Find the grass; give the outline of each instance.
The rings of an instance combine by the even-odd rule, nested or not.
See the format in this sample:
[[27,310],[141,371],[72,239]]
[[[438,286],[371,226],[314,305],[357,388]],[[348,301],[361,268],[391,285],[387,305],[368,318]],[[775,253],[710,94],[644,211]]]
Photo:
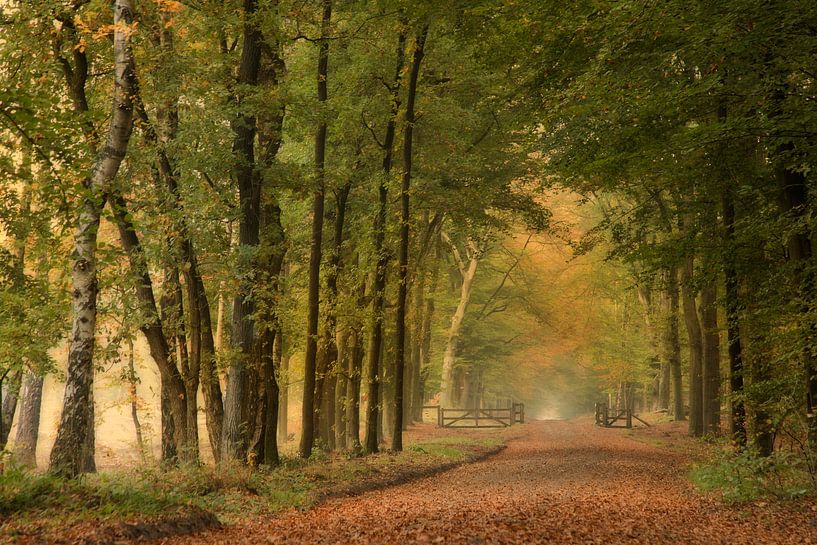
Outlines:
[[354,488],[366,483],[385,484],[405,473],[434,468],[466,459],[469,455],[502,444],[498,439],[477,440],[463,437],[442,437],[409,445],[404,451],[356,458],[318,452],[308,460],[286,457],[278,467],[249,468],[241,465],[213,467],[197,466],[165,470],[155,466],[146,466],[127,471],[105,472],[68,480],[15,467],[8,467],[0,476],[0,518],[10,521],[4,529],[0,524],[0,535],[15,531],[13,526],[30,522],[53,527],[88,520],[118,520],[173,515],[193,506],[216,514],[219,519],[228,523],[250,516],[275,513],[288,508],[307,508],[324,495]]

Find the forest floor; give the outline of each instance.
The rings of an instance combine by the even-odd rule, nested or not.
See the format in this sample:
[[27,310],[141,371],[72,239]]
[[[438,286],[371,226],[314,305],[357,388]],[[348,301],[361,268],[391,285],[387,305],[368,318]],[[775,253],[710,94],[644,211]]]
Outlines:
[[497,430],[443,430],[431,424],[420,424],[404,434],[405,450],[399,453],[386,452],[363,457],[329,454],[316,450],[308,461],[291,455],[292,444],[284,445],[284,452],[291,452],[278,467],[253,469],[243,466],[213,468],[209,465],[165,470],[148,463],[137,467],[108,470],[71,481],[12,467],[0,472],[0,544],[100,545],[157,539],[180,534],[199,534],[203,530],[224,527],[241,527],[248,518],[268,519],[287,509],[310,509],[333,498],[357,495],[430,476],[463,464],[483,459],[502,450],[507,440],[521,433],[522,427]]
[[642,543],[647,544],[817,544],[817,505],[812,501],[758,501],[729,505],[716,496],[697,493],[687,476],[691,462],[705,450],[698,443],[685,438],[681,425],[670,424],[639,431],[596,428],[588,418],[570,421],[539,421],[516,427],[506,449],[480,462],[463,465],[439,475],[354,497],[332,499],[311,510],[290,510],[273,517],[250,518],[228,528],[159,541],[166,545],[218,544],[233,545],[247,544],[412,543],[438,543],[462,545],[545,543],[590,544]]

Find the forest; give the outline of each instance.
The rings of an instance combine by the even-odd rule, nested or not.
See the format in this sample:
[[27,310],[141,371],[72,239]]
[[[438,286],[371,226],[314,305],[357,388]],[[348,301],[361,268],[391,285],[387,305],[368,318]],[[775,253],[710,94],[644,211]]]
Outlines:
[[84,475],[146,465],[170,473],[180,468],[239,468],[252,474],[337,457],[378,460],[379,453],[419,452],[410,434],[435,419],[429,409],[490,410],[524,404],[529,420],[580,419],[598,403],[632,407],[645,418],[721,451],[716,466],[798,474],[797,497],[817,492],[817,281],[814,189],[817,158],[817,5],[808,0],[702,2],[635,0],[236,0],[4,0],[0,9],[0,464],[21,479],[48,478],[71,483]]

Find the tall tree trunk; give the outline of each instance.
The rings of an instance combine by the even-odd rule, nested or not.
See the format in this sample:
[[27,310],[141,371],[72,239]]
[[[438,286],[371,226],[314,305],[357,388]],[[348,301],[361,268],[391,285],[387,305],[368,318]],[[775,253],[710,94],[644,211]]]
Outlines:
[[703,356],[702,375],[703,393],[702,397],[704,433],[718,434],[720,430],[720,349],[717,316],[717,284],[713,281],[709,281],[703,288],[701,292],[701,323],[703,330]]
[[[248,421],[248,402],[255,392],[249,390],[248,369],[255,356],[254,305],[252,283],[246,277],[239,285],[233,301],[233,328],[232,343],[238,356],[230,363],[224,405],[224,415],[221,442],[221,460],[226,461],[245,461],[249,440],[245,432],[254,424]],[[240,209],[239,228],[239,244],[246,250],[238,253],[248,257],[238,266],[249,272],[253,267],[254,254],[259,242],[259,226],[261,181],[255,167],[255,153],[256,117],[240,109],[232,124],[234,136],[233,149],[235,156],[234,174],[238,184]],[[244,19],[242,51],[238,69],[237,88],[257,85],[260,67],[262,36],[257,24],[257,0],[243,0]],[[239,91],[235,98],[240,107],[245,98]]]
[[690,395],[689,434],[698,437],[704,434],[703,407],[703,339],[692,282],[694,274],[694,256],[690,254],[686,257],[681,274],[681,285],[684,317],[689,343],[690,360],[689,389]]
[[261,249],[259,259],[259,269],[256,277],[258,285],[262,287],[262,294],[259,298],[259,303],[264,316],[260,329],[259,349],[262,368],[265,414],[263,440],[263,462],[268,465],[277,465],[279,461],[277,439],[277,430],[279,403],[279,388],[277,378],[275,346],[276,338],[281,339],[277,332],[280,328],[276,304],[280,278],[284,256],[284,234],[280,219],[281,211],[276,201],[270,200],[262,207],[262,228]]
[[[417,272],[414,292],[412,294],[412,325],[411,332],[407,386],[406,390],[407,406],[403,421],[404,427],[418,419],[418,406],[422,402],[418,403],[418,395],[420,387],[420,374],[423,336],[425,291],[427,272],[424,267]],[[423,413],[420,408],[419,414]]]
[[743,360],[739,319],[740,302],[739,297],[739,283],[734,253],[735,243],[735,218],[734,197],[731,185],[727,184],[722,194],[722,205],[725,245],[724,260],[725,290],[725,299],[730,377],[731,410],[730,429],[732,440],[740,449],[747,445],[746,425],[746,408],[743,400],[744,382]]
[[805,378],[805,388],[806,414],[810,444],[817,445],[817,415],[814,411],[817,407],[817,371],[813,356],[807,339],[813,338],[817,327],[809,316],[813,312],[814,274],[809,268],[809,263],[812,259],[813,249],[808,220],[811,211],[808,184],[805,174],[797,168],[790,166],[795,150],[793,144],[787,143],[778,146],[778,153],[782,156],[778,161],[775,172],[781,193],[781,205],[783,213],[799,225],[787,235],[788,260],[793,264],[794,278],[800,309],[803,344],[801,360]]
[[[321,118],[315,135],[315,183],[309,268],[307,336],[304,369],[304,384],[302,410],[302,434],[300,443],[299,454],[302,458],[308,458],[312,453],[315,431],[314,426],[315,408],[318,327],[320,296],[320,269],[322,254],[321,250],[324,213],[325,187],[325,161],[328,125],[326,112],[321,109]],[[327,84],[329,52],[329,43],[328,39],[332,8],[331,0],[323,0],[323,8],[317,72],[317,88],[318,100],[323,109],[328,97]]]
[[428,32],[427,23],[417,35],[408,85],[404,131],[403,162],[404,166],[401,189],[401,212],[400,241],[398,263],[398,295],[396,315],[394,407],[394,414],[392,440],[392,451],[402,451],[402,436],[404,405],[405,345],[406,328],[405,326],[408,284],[408,258],[410,227],[410,188],[412,169],[413,130],[415,122],[415,104],[419,74],[424,53],[424,47]]
[[336,429],[334,429],[336,416],[335,411],[338,368],[337,323],[338,278],[342,265],[341,253],[344,236],[344,226],[348,196],[351,189],[351,180],[347,180],[343,187],[335,192],[336,198],[333,244],[326,273],[326,280],[324,332],[321,355],[321,363],[318,367],[316,385],[316,402],[321,401],[320,436],[330,450],[334,450]]
[[347,325],[338,328],[336,341],[338,350],[337,364],[336,364],[334,401],[335,399],[333,430],[334,428],[334,444],[338,450],[347,450],[346,431],[346,405],[348,402],[348,371],[349,365],[348,361],[351,356],[349,348],[349,343],[350,331]]
[[451,320],[444,351],[443,360],[441,386],[441,406],[445,408],[458,407],[461,399],[459,385],[454,376],[457,347],[462,324],[472,293],[473,283],[477,269],[478,260],[476,247],[469,240],[470,252],[468,266],[461,258],[459,251],[446,235],[443,235],[445,240],[450,246],[462,279],[459,302]]
[[[128,213],[126,203],[121,195],[113,194],[111,203],[119,231],[121,244],[127,254],[131,270],[138,282],[136,293],[142,315],[145,321],[140,325],[140,329],[146,338],[151,356],[158,366],[162,381],[166,383],[169,395],[168,399],[174,422],[174,440],[178,454],[182,460],[189,461],[198,459],[198,445],[194,441],[196,435],[192,433],[188,426],[189,415],[187,411],[188,403],[186,386],[178,368],[173,364],[167,339],[164,333],[156,302],[144,252]],[[183,333],[177,343],[177,351],[185,346]]]
[[278,444],[285,444],[288,440],[288,412],[289,390],[289,355],[283,345],[285,340],[282,332],[279,327],[274,347],[274,356],[277,373],[279,389],[278,421],[277,428],[277,434]]
[[132,128],[133,96],[136,90],[135,64],[129,41],[129,28],[133,22],[133,10],[130,0],[116,0],[114,11],[114,45],[115,68],[112,114],[105,147],[96,159],[91,175],[85,182],[86,194],[82,201],[75,232],[74,266],[72,271],[73,317],[72,333],[69,350],[67,379],[62,412],[55,443],[52,449],[50,471],[68,477],[75,477],[83,470],[82,445],[88,433],[90,392],[93,384],[93,362],[97,291],[96,258],[97,234],[105,190],[114,178],[125,155]]
[[405,48],[406,36],[405,29],[401,29],[398,36],[397,53],[397,65],[391,89],[391,108],[383,145],[384,155],[382,166],[382,176],[378,189],[379,204],[374,223],[374,255],[377,257],[374,282],[372,288],[372,321],[368,352],[367,371],[367,413],[364,443],[364,452],[373,453],[378,451],[378,422],[380,414],[379,405],[380,392],[379,381],[383,334],[384,304],[388,258],[388,254],[384,247],[388,201],[387,184],[391,173],[396,126],[400,103],[400,87],[405,60]]
[[14,459],[21,465],[31,468],[36,468],[36,450],[38,442],[42,400],[44,377],[28,370],[24,380],[22,401],[15,439]]
[[679,331],[679,296],[677,267],[672,265],[667,272],[667,294],[668,310],[665,334],[665,343],[666,357],[671,372],[673,400],[673,414],[676,421],[686,420],[684,407],[681,368],[681,361]]
[[[355,320],[350,327],[350,331],[348,367],[347,371],[349,382],[347,390],[346,419],[346,449],[355,454],[360,453],[362,449],[360,441],[360,398],[364,351],[364,344],[363,324],[361,320]],[[364,308],[366,287],[365,280],[360,283],[357,296],[358,308]],[[355,266],[359,261],[359,256],[355,254]]]
[[[277,465],[279,461],[278,443],[279,401],[279,369],[282,351],[281,346],[280,324],[277,303],[281,289],[281,277],[286,249],[286,238],[281,219],[281,209],[271,184],[268,180],[262,190],[263,194],[261,235],[259,256],[257,260],[256,286],[260,288],[259,305],[264,319],[261,327],[259,349],[261,356],[265,410],[263,424],[263,462],[267,465]],[[285,108],[282,102],[259,113],[258,124],[258,139],[261,163],[267,172],[273,167],[282,142]],[[277,90],[280,74],[285,69],[278,43],[268,40],[261,63],[259,83]]]

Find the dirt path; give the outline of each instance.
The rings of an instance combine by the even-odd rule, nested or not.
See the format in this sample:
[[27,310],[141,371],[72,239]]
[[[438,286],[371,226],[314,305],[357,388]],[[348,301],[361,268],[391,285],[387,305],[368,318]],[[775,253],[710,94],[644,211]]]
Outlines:
[[247,543],[293,544],[328,543],[370,544],[435,543],[475,545],[544,543],[565,544],[606,544],[622,543],[667,544],[817,544],[817,506],[779,507],[760,505],[728,507],[696,494],[685,478],[687,460],[683,456],[628,438],[622,430],[599,429],[588,423],[550,421],[527,424],[524,435],[510,442],[507,450],[483,462],[463,466],[443,474],[398,487],[329,502],[309,512],[289,512],[275,518],[259,520],[245,526],[167,541],[175,544],[214,543],[236,545]]

